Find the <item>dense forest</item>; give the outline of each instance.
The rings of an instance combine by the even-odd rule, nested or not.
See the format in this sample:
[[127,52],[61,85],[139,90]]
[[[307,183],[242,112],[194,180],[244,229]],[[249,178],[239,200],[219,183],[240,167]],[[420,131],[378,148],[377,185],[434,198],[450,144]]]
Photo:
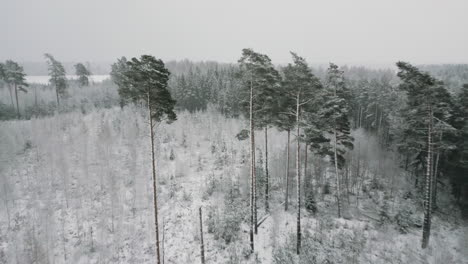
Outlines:
[[[45,54],[49,85],[26,83],[24,67],[10,59],[0,64],[0,183],[2,204],[0,222],[0,263],[219,263],[419,263],[466,263],[468,203],[468,65],[415,65],[399,61],[390,69],[371,69],[366,67],[330,65],[315,67],[298,54],[291,52],[291,62],[286,65],[275,64],[268,55],[244,48],[237,63],[177,61],[164,62],[150,55],[133,58],[121,57],[110,66],[110,79],[97,83],[88,80],[93,73],[88,63],[75,63],[72,72],[51,54]],[[68,80],[67,74],[77,75],[78,79]]]

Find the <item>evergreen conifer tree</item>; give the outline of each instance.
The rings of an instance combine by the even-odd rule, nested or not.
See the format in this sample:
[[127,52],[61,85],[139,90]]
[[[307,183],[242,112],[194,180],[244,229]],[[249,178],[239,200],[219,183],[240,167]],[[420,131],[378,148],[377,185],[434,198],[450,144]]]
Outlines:
[[78,77],[78,84],[81,86],[88,86],[89,84],[89,77],[91,74],[91,73],[86,67],[83,63],[78,63],[74,65],[75,69],[75,73]]
[[66,92],[67,85],[66,72],[64,66],[58,61],[50,54],[46,53],[44,55],[46,59],[48,64],[48,69],[50,78],[49,83],[55,87],[56,93],[57,106],[59,107],[60,105],[60,98],[65,96]]

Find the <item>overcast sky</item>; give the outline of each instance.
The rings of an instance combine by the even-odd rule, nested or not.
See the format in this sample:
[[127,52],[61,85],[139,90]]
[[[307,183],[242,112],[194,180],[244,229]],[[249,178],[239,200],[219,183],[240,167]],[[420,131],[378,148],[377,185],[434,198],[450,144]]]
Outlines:
[[148,53],[165,60],[179,59],[204,60],[215,60],[225,62],[235,62],[240,56],[242,48],[249,47],[269,55],[276,64],[290,61],[289,51],[294,51],[307,58],[310,63],[325,63],[331,61],[342,64],[385,64],[400,60],[405,60],[416,64],[439,63],[468,63],[468,0],[313,0],[305,1],[207,0],[167,1],[145,0],[0,0],[0,60],[11,59],[22,61],[42,61],[44,52],[52,53],[57,59],[64,61],[112,61],[123,55],[130,57]]

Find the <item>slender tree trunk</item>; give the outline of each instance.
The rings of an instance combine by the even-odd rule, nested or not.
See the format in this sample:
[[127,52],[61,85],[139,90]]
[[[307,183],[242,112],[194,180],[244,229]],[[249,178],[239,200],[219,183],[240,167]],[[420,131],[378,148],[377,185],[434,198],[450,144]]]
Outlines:
[[375,130],[377,130],[378,114],[378,108],[376,103],[375,106],[375,111],[374,122],[374,126]]
[[304,184],[304,202],[307,203],[308,199],[306,198],[310,195],[307,194],[312,191],[312,188],[310,187],[311,183],[311,179],[307,174],[307,168],[308,156],[308,152],[307,154],[308,147],[307,143],[305,143],[304,150],[304,173],[303,175],[305,183]]
[[[441,150],[438,150],[436,156],[435,166],[434,170],[433,179],[433,193],[432,210],[434,211],[437,207],[437,182],[439,170],[438,165],[439,165],[440,151]],[[441,142],[443,133],[441,132],[439,136],[439,142]]]
[[298,93],[297,98],[296,116],[297,130],[297,151],[296,158],[297,190],[297,246],[296,253],[300,255],[301,241],[301,207],[301,196],[300,189],[301,185],[300,168],[300,122],[299,124],[300,116],[300,97]]
[[11,85],[8,84],[8,88],[10,96],[11,102],[11,106],[13,107],[15,106],[13,96],[12,89]]
[[55,82],[55,89],[56,93],[57,107],[61,106],[60,105],[59,92],[58,93],[57,80],[55,79],[54,78]]
[[338,216],[340,219],[341,215],[341,203],[340,196],[341,192],[340,187],[339,173],[338,168],[337,147],[337,136],[336,127],[335,125],[334,134],[334,156],[335,170],[336,176],[337,194],[336,194],[338,209]]
[[265,210],[268,214],[269,210],[269,178],[268,159],[268,128],[269,127],[265,126],[265,176],[266,180],[265,187]]
[[359,127],[360,129],[362,126],[362,120],[363,108],[361,108],[360,112]]
[[200,241],[201,259],[201,263],[204,264],[205,264],[205,257],[204,248],[203,231],[203,226],[202,213],[202,209],[203,208],[199,207],[199,211],[200,229]]
[[359,106],[357,113],[357,118],[355,126],[356,128],[360,128],[360,121],[361,115],[360,117],[361,111],[361,106]]
[[35,93],[35,106],[37,110],[37,86],[35,86],[35,91],[34,89]]
[[286,182],[285,201],[285,211],[289,210],[288,209],[289,199],[289,169],[290,163],[289,165],[290,153],[290,130],[287,130],[287,151],[286,156],[287,154],[286,161],[287,159],[286,174]]
[[429,242],[430,234],[431,221],[432,201],[432,154],[432,109],[433,108],[429,107],[429,114],[428,137],[428,149],[426,171],[425,188],[424,211],[425,209],[424,216],[423,228],[422,247],[423,249],[426,248]]
[[254,252],[254,225],[256,228],[256,222],[254,217],[256,204],[255,195],[255,149],[254,132],[253,109],[253,86],[251,80],[250,87],[250,110],[249,108],[250,116],[250,154],[251,158],[250,171],[251,176],[250,201],[250,208],[251,212],[250,221],[250,241],[251,251]]
[[20,117],[19,105],[18,100],[18,93],[17,84],[15,84],[14,87],[16,100],[17,116],[18,120]]
[[[382,111],[378,112],[380,113],[379,117],[379,121],[378,130],[380,133],[382,122],[383,116]],[[383,136],[382,138],[384,138]]]
[[149,114],[150,132],[151,147],[152,167],[153,188],[153,192],[154,214],[155,221],[156,249],[156,253],[157,259],[156,263],[159,264],[161,263],[160,258],[159,231],[158,218],[158,212],[157,193],[156,170],[155,164],[154,141],[154,129],[152,117],[152,112],[149,91],[148,93],[148,110]]

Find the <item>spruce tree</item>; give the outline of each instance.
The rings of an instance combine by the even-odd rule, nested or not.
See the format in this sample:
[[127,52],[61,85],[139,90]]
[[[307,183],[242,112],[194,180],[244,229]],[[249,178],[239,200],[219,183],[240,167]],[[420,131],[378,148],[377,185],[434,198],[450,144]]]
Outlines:
[[[447,158],[448,162],[447,166],[450,173],[453,193],[459,204],[462,198],[467,198],[468,190],[468,113],[468,84],[464,84],[460,92],[457,96],[457,100],[455,102],[453,118],[451,122],[453,126],[457,129],[457,133],[453,135],[451,141],[455,143],[456,148],[451,152]],[[463,193],[465,193],[465,197],[461,197]]]
[[117,62],[113,63],[111,66],[111,71],[110,73],[111,79],[118,87],[118,91],[120,98],[120,106],[122,107],[132,101],[134,96],[131,91],[134,91],[129,89],[131,88],[126,85],[126,77],[125,73],[129,70],[129,66],[128,66],[126,57],[122,56],[121,58],[117,59]]
[[326,93],[324,97],[324,104],[319,113],[319,118],[326,121],[324,128],[330,134],[331,140],[331,145],[326,146],[322,151],[330,156],[335,168],[336,184],[336,195],[338,211],[338,217],[341,217],[341,185],[339,173],[346,161],[344,156],[346,151],[353,148],[353,138],[350,134],[350,126],[349,113],[350,109],[349,104],[350,93],[346,85],[343,71],[339,69],[337,65],[330,63],[327,73],[325,86],[326,88]]
[[64,66],[58,61],[50,54],[46,53],[44,55],[47,61],[48,65],[48,69],[50,78],[49,82],[55,87],[56,93],[57,106],[59,107],[60,105],[60,98],[65,96],[66,92],[67,85],[66,72]]
[[158,208],[156,170],[154,146],[154,139],[155,135],[154,130],[155,123],[163,121],[170,123],[177,119],[174,110],[175,100],[173,100],[167,86],[170,73],[165,67],[164,62],[149,55],[142,55],[139,59],[133,58],[126,63],[126,70],[123,72],[124,78],[121,79],[119,92],[123,90],[126,93],[119,93],[122,98],[122,102],[145,103],[148,110],[148,114],[150,134],[152,163],[153,197],[156,240],[156,246],[157,264],[161,263],[159,239]]
[[78,77],[78,84],[81,86],[88,86],[89,84],[89,77],[91,74],[91,72],[87,69],[85,65],[81,63],[78,63],[74,65],[75,69],[75,73]]
[[5,65],[2,63],[0,63],[0,81],[5,82]]

